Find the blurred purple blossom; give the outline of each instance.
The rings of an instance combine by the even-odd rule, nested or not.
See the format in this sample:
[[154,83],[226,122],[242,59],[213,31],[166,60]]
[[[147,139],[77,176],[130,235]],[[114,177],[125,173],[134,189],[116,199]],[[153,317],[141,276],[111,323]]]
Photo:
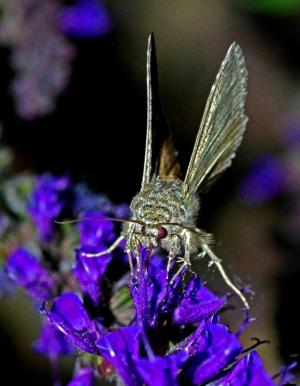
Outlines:
[[91,38],[100,37],[112,31],[113,24],[110,16],[102,0],[77,0],[73,5],[66,7],[60,12],[59,23],[61,30],[68,36],[76,38]]
[[92,367],[85,367],[87,368],[80,369],[75,375],[72,379],[67,385],[68,386],[93,386],[94,384],[94,373]]
[[3,267],[1,267],[0,270],[0,296],[2,297],[6,296],[11,295],[13,294],[15,289],[14,282],[9,278],[7,274],[3,269]]
[[71,355],[74,351],[74,346],[70,342],[66,336],[53,325],[50,325],[47,320],[45,320],[38,340],[34,344],[34,348],[36,352],[46,355],[52,358],[58,357],[60,355]]
[[283,134],[281,140],[283,144],[287,149],[288,150],[295,149],[299,149],[300,147],[300,128],[299,119],[295,121],[290,123],[288,127],[282,132]]
[[56,177],[49,174],[44,174],[36,180],[36,185],[31,195],[28,206],[28,211],[36,225],[37,231],[42,241],[48,242],[52,239],[55,223],[54,225],[54,220],[58,218],[65,203],[65,196],[70,186],[70,182],[68,178],[64,176],[60,177]]
[[15,99],[16,110],[23,119],[30,120],[54,111],[56,99],[69,82],[71,67],[70,63],[74,56],[75,50],[60,31],[58,27],[58,17],[61,5],[59,0],[11,0],[3,3],[2,15],[0,29],[0,40],[3,45],[8,45],[12,47],[11,60],[13,68],[16,73],[11,89]]
[[87,220],[79,223],[78,228],[79,226],[80,242],[82,246],[88,246],[101,247],[105,245],[109,245],[116,237],[114,230],[114,224],[110,221],[102,221],[96,219],[109,217],[105,213],[101,212],[93,211],[87,211],[81,217],[92,220]]
[[73,186],[74,193],[73,208],[74,212],[78,214],[83,212],[98,211],[109,213],[113,210],[113,206],[111,202],[104,194],[100,194],[92,192],[85,184],[81,183]]
[[250,203],[258,203],[266,201],[282,193],[286,187],[288,182],[287,169],[283,162],[275,156],[265,155],[255,160],[255,161],[247,176],[241,181],[238,192],[239,196],[246,201]]
[[5,266],[5,271],[10,279],[27,290],[30,294],[39,299],[44,300],[48,300],[53,296],[55,288],[55,282],[53,276],[47,269],[43,267],[40,261],[34,256],[24,249],[18,249],[10,255]]

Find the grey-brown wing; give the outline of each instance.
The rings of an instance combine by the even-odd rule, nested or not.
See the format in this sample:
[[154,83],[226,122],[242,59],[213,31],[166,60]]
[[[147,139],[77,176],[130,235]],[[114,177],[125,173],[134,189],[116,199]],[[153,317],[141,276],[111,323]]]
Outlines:
[[183,197],[187,198],[198,190],[206,190],[222,172],[230,166],[235,153],[241,142],[247,121],[248,120],[245,114],[245,104],[247,80],[247,72],[243,55],[241,50],[238,44],[233,43],[230,47],[222,63],[208,98],[203,116],[185,178],[183,188]]
[[147,59],[147,127],[145,153],[142,185],[141,190],[153,179],[151,178],[158,176],[163,179],[175,176],[179,169],[177,158],[177,153],[174,145],[172,139],[166,119],[163,113],[159,93],[159,87],[157,66],[155,44],[153,33],[148,38]]

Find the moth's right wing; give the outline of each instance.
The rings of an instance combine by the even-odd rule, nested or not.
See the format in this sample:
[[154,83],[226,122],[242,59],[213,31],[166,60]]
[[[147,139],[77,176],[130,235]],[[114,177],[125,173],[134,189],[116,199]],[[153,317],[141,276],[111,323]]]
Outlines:
[[207,189],[223,171],[229,167],[241,142],[247,121],[245,113],[245,104],[247,80],[247,72],[243,55],[241,50],[238,44],[233,43],[230,47],[222,63],[208,98],[204,113],[186,174],[183,187],[183,197],[187,198],[198,190],[203,191]]

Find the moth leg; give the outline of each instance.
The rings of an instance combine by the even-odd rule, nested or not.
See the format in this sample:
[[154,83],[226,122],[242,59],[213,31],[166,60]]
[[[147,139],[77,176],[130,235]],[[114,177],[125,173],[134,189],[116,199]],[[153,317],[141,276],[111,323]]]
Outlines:
[[124,236],[119,236],[112,245],[105,250],[100,252],[94,253],[90,253],[82,252],[83,257],[94,258],[107,254],[112,253],[118,246],[124,238]]
[[184,260],[182,264],[175,274],[170,281],[171,286],[173,284],[175,280],[186,267],[190,265]]
[[134,270],[132,258],[131,251],[127,251],[128,260],[130,269],[130,275],[132,279],[133,276]]
[[[206,251],[203,251],[196,256],[200,259],[204,258],[207,253]],[[209,265],[210,263],[213,264],[213,263],[214,262],[210,261]]]
[[191,232],[185,229],[183,230],[184,242],[185,249],[184,254],[184,261],[187,265],[191,267],[190,254],[191,256],[191,244],[192,246],[191,239]]
[[245,297],[239,289],[232,282],[227,275],[221,263],[221,261],[212,251],[207,244],[203,243],[202,246],[203,251],[205,251],[210,258],[212,263],[213,264],[217,267],[226,284],[237,294],[243,303],[246,309],[249,310],[250,308],[248,302]]
[[132,236],[132,243],[129,244],[132,246],[131,250],[133,250],[136,260],[136,264],[137,270],[136,268],[137,275],[139,275],[141,270],[141,263],[140,259],[139,248],[141,245],[141,243],[138,237],[133,233]]
[[178,252],[180,248],[180,239],[179,235],[175,234],[172,238],[172,241],[170,249],[168,256],[168,260],[166,274],[166,281],[168,282],[169,275],[171,268],[172,263],[178,253]]

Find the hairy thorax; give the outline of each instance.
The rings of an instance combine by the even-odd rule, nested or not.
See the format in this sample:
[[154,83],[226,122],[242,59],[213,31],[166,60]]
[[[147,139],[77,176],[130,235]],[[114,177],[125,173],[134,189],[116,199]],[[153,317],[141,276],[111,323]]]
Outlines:
[[199,198],[195,196],[191,197],[188,201],[183,199],[182,194],[182,181],[173,179],[161,180],[157,178],[146,186],[144,190],[138,193],[133,199],[131,205],[132,219],[139,220],[147,224],[168,223],[166,222],[179,223],[188,226],[193,226],[195,223],[199,207]]

